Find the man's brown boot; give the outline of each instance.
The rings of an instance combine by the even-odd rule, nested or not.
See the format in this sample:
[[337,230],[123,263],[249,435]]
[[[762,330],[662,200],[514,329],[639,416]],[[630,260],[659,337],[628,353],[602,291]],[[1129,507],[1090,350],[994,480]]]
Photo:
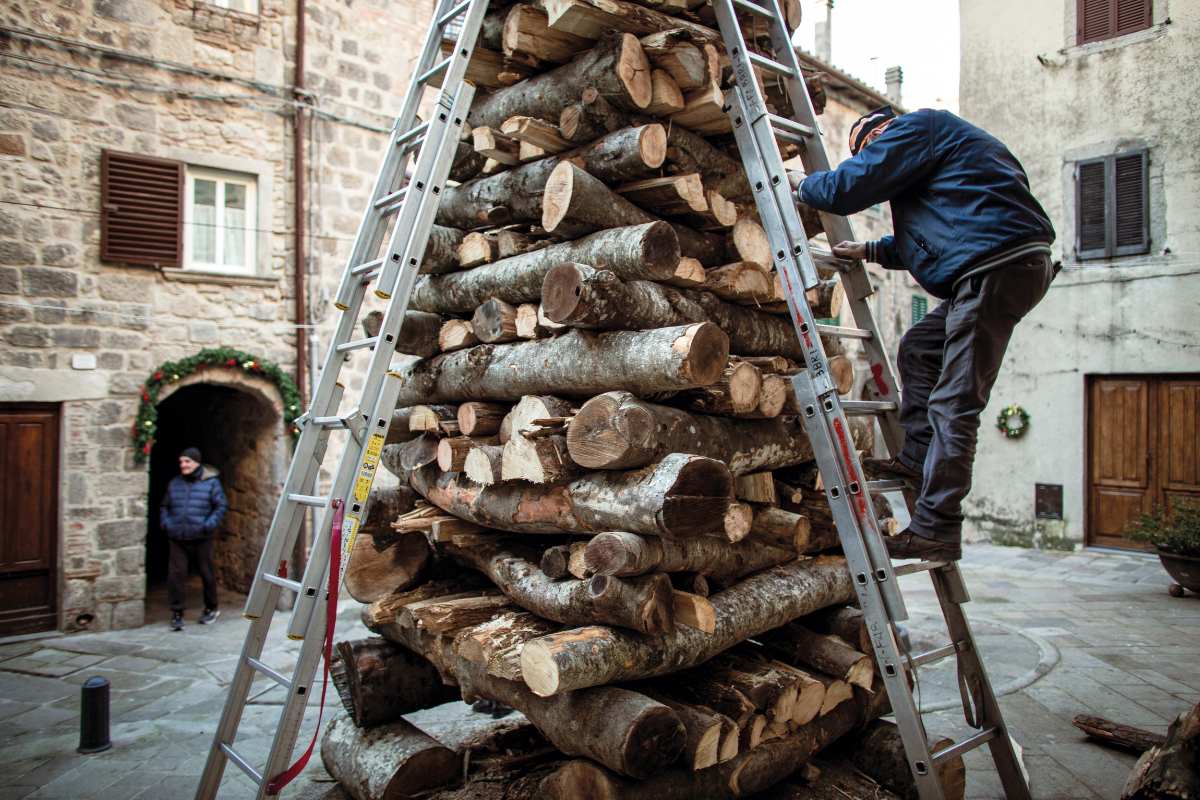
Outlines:
[[906,530],[896,535],[884,539],[890,556],[894,559],[911,559],[915,558],[927,561],[955,561],[961,559],[961,544],[936,541],[921,537]]
[[923,477],[921,473],[912,469],[896,458],[883,459],[877,458],[863,458],[862,463],[865,474],[872,479],[893,479],[904,480],[916,489],[921,485]]

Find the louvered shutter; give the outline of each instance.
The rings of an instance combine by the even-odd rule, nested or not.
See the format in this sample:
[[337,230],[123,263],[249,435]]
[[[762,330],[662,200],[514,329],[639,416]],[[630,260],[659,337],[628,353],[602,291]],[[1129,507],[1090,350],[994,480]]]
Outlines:
[[1114,19],[1114,36],[1122,35],[1150,27],[1152,23],[1152,0],[1115,0]]
[[1146,154],[1142,152],[1129,155],[1118,156],[1113,159],[1114,181],[1113,197],[1115,237],[1113,243],[1113,253],[1118,256],[1145,253],[1149,248],[1147,201]]
[[183,193],[185,170],[183,162],[106,150],[102,154],[101,186],[102,204],[101,231],[101,260],[151,266],[181,267],[182,259]]
[[1077,249],[1079,257],[1084,259],[1103,257],[1107,255],[1106,240],[1106,159],[1078,163],[1077,167],[1076,186],[1077,192]]
[[1113,28],[1114,0],[1077,0],[1077,40],[1078,44],[1102,40],[1113,36]]

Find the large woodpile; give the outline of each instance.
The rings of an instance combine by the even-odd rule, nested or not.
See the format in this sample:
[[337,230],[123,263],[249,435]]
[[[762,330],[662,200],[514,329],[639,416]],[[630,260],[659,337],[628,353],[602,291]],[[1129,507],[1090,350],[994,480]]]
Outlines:
[[[349,715],[327,734],[322,753],[328,769],[354,798],[399,797],[455,780],[454,753],[399,718],[453,699],[494,701],[521,711],[563,760],[528,790],[544,797],[747,797],[781,783],[817,754],[888,710],[815,468],[788,377],[805,366],[721,104],[726,67],[709,6],[683,2],[640,5],[624,0],[546,0],[490,10],[469,74],[481,91],[448,188],[396,350],[410,357],[382,462],[402,486],[373,493],[370,516],[358,534],[346,581],[376,639],[339,643],[334,678]],[[823,317],[837,317],[841,290],[833,276],[809,296]],[[854,369],[830,340],[839,385],[849,391]],[[873,423],[859,418],[852,426],[856,447],[870,449]],[[789,113],[779,87],[764,81],[777,113]]]

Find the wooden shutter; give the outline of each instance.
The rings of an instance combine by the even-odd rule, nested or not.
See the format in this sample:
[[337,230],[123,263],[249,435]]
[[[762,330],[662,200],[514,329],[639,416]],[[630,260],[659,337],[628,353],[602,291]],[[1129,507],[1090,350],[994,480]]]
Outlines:
[[1152,0],[1115,0],[1114,17],[1113,22],[1114,30],[1113,35],[1118,36],[1149,28],[1152,23]]
[[1076,0],[1077,26],[1077,45],[1103,40],[1149,28],[1152,23],[1152,0]]
[[1142,152],[1129,155],[1116,156],[1113,160],[1114,179],[1113,202],[1114,226],[1113,253],[1118,256],[1145,253],[1149,248],[1147,201],[1146,154]]
[[1081,259],[1103,257],[1107,255],[1106,194],[1106,159],[1078,163],[1076,180],[1077,190],[1077,252]]
[[131,264],[172,267],[181,267],[183,240],[182,232],[185,168],[182,162],[108,150],[102,152],[101,190],[102,200],[101,238],[101,260]]

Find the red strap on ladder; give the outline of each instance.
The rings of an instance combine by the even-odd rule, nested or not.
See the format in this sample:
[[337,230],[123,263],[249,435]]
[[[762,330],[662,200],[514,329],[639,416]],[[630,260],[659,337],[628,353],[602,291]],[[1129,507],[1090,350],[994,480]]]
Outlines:
[[307,749],[301,757],[283,772],[270,779],[265,792],[269,796],[276,796],[305,769],[312,755],[320,732],[327,689],[337,611],[337,605],[340,575],[342,526],[344,514],[344,502],[336,498],[332,503],[334,514],[331,528],[330,561],[326,615],[326,631],[323,645],[324,657],[324,667],[321,697],[317,725]]

